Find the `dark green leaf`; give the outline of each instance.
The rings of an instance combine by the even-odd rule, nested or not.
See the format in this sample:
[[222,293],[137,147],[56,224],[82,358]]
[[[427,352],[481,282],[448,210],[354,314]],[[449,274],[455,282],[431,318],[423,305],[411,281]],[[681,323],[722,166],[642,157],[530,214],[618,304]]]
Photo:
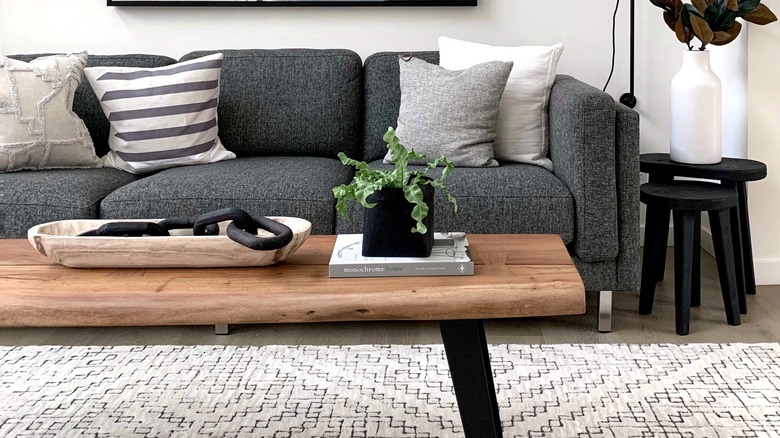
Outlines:
[[713,31],[726,31],[731,28],[737,17],[737,12],[732,11],[727,9],[717,17],[715,21],[711,22],[711,27]]
[[751,12],[757,8],[760,3],[760,0],[739,0],[738,15],[739,17],[743,17]]
[[[682,10],[681,11],[681,16],[686,16],[684,15],[693,16],[697,16],[703,18],[703,14],[699,12],[699,11],[694,5],[690,4],[684,4],[684,6]],[[686,25],[687,27],[687,23],[684,22]]]
[[718,8],[715,4],[709,4],[704,14],[704,18],[709,22],[711,22],[718,16],[720,12]]

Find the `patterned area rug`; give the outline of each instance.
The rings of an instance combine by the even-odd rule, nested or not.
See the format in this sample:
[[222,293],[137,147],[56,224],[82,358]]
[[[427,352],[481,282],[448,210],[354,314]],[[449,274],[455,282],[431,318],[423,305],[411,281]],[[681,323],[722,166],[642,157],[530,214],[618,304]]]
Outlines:
[[[169,437],[441,437],[462,436],[461,424],[442,346],[280,346],[258,347],[201,346],[45,347],[0,347],[0,437],[32,436]],[[540,437],[671,437],[780,436],[780,344],[692,344],[686,345],[495,345],[490,348],[505,436]]]

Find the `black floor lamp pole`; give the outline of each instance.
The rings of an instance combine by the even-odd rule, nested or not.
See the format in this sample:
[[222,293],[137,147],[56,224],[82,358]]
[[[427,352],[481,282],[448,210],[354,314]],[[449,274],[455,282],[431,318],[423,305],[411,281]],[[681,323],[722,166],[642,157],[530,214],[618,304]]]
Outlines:
[[631,108],[635,108],[637,101],[634,91],[635,51],[635,0],[630,0],[630,91],[624,94],[620,97],[619,102]]

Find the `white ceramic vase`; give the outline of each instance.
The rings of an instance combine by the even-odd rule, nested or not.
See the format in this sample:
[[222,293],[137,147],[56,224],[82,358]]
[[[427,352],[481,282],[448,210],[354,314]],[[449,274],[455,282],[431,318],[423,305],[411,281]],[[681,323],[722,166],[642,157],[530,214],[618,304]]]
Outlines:
[[691,164],[711,164],[720,163],[722,156],[722,83],[710,67],[710,53],[706,51],[693,50],[684,52],[681,70],[673,78],[671,84],[671,130],[670,157],[673,161]]

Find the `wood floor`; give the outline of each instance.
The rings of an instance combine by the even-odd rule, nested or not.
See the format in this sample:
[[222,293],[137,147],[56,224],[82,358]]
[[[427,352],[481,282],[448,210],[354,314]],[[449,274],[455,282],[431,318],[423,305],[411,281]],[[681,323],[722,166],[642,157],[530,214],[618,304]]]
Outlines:
[[[574,317],[532,318],[485,321],[488,343],[698,343],[703,342],[726,343],[780,342],[780,286],[759,287],[757,295],[748,297],[748,315],[742,315],[742,326],[727,326],[714,259],[702,251],[702,307],[692,309],[690,334],[686,336],[675,335],[673,282],[671,250],[667,254],[667,270],[665,280],[658,284],[653,315],[641,315],[637,313],[638,293],[616,292],[614,297],[613,332],[602,335],[595,330],[596,294],[588,294],[588,314]],[[0,345],[152,345],[159,344],[190,345],[223,344],[227,345],[310,344],[428,344],[441,342],[437,322],[358,322],[344,323],[244,325],[232,326],[230,336],[214,336],[214,326],[162,327],[63,328],[26,328],[0,329]]]

